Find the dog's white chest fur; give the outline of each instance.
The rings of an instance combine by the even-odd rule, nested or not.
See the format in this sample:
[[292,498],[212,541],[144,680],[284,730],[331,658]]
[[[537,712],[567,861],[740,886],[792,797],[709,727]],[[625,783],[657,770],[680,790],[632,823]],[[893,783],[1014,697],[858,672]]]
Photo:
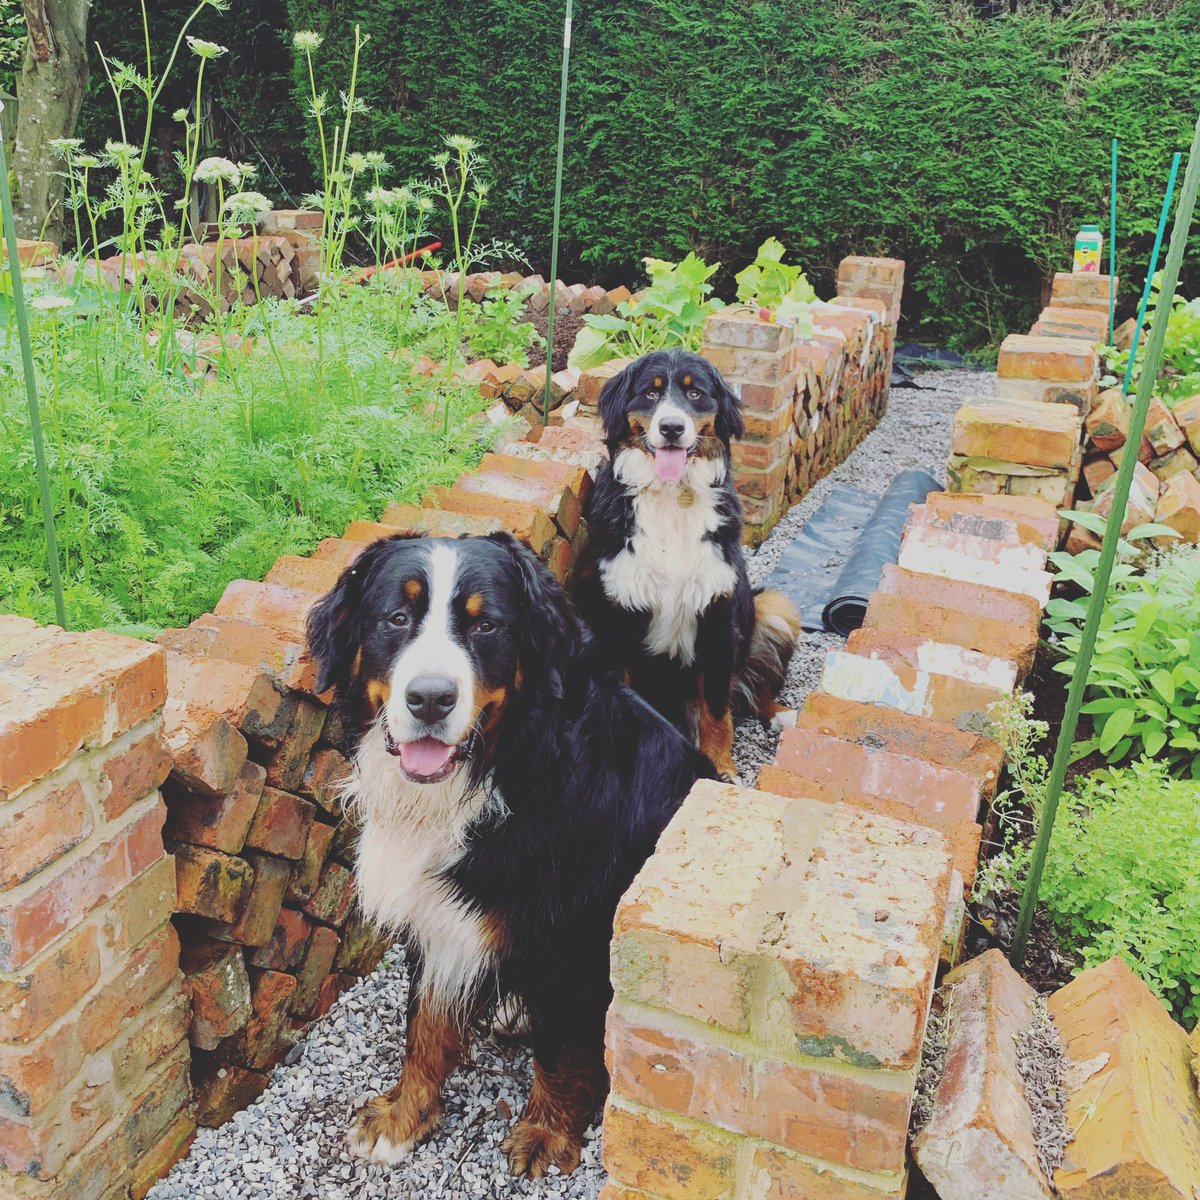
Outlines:
[[[680,484],[665,484],[658,480],[651,460],[639,451],[622,450],[614,461],[614,475],[631,490],[635,530],[628,546],[600,565],[601,582],[608,598],[624,608],[649,612],[651,618],[644,645],[649,653],[670,655],[687,666],[694,660],[698,617],[717,599],[732,594],[737,578],[735,570],[725,559],[718,545],[705,538],[720,526],[717,485],[724,480],[725,466],[721,460],[703,459],[690,463]],[[693,496],[691,504],[679,503],[686,488]]]
[[467,830],[486,808],[502,804],[485,786],[477,795],[464,796],[465,768],[439,784],[414,784],[404,777],[395,758],[387,753],[379,727],[374,727],[363,740],[356,758],[356,769],[346,793],[347,802],[362,815],[362,827],[356,863],[359,898],[365,913],[378,927],[409,935],[419,946],[423,961],[423,987],[437,1000],[452,1008],[461,1004],[494,961],[494,949],[482,917],[461,902],[440,876],[467,852]]

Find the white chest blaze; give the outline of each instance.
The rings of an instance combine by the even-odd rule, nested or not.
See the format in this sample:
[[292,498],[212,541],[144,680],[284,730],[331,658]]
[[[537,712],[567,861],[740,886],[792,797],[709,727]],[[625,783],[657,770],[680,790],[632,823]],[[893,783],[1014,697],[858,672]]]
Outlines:
[[[695,459],[689,463],[679,483],[663,483],[656,475],[653,461],[638,450],[621,450],[614,461],[614,474],[633,494],[634,533],[628,546],[600,566],[601,581],[608,599],[624,608],[648,612],[651,617],[645,640],[647,652],[672,656],[686,666],[693,662],[699,615],[715,600],[732,594],[737,579],[735,569],[726,561],[719,546],[705,537],[719,528],[718,488],[725,478],[725,463],[718,459]],[[689,491],[693,498],[689,505],[679,502]]]
[[361,815],[362,829],[357,852],[356,870],[360,902],[367,916],[380,928],[409,935],[419,946],[423,961],[423,984],[435,999],[450,1008],[459,1007],[494,962],[494,948],[482,918],[459,900],[440,875],[458,862],[466,852],[468,827],[488,808],[502,807],[502,801],[486,787],[465,797],[465,768],[439,784],[416,784],[404,778],[395,758],[386,751],[378,723],[362,740],[345,798]]

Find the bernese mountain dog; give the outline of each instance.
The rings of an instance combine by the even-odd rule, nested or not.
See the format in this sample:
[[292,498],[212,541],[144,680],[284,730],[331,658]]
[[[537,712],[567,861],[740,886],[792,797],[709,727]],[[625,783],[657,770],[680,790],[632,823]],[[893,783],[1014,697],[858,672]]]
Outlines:
[[699,354],[668,349],[640,357],[605,384],[598,401],[609,458],[601,468],[586,509],[589,534],[588,560],[581,574],[580,607],[598,637],[627,674],[633,687],[698,745],[725,779],[737,778],[732,752],[734,716],[756,715],[765,721],[786,717],[776,703],[800,630],[800,615],[781,593],[751,589],[741,545],[743,522],[741,506],[731,478],[731,440],[743,434],[742,406],[717,370]]
[[528,1105],[503,1146],[513,1173],[537,1177],[553,1166],[569,1173],[579,1162],[583,1133],[607,1090],[602,1034],[610,993],[608,952],[616,905],[696,779],[715,775],[710,763],[607,665],[559,583],[532,554],[506,533],[483,538],[443,539],[400,535],[369,545],[309,614],[308,637],[322,692],[332,686],[354,749],[346,802],[361,824],[355,868],[361,905],[375,924],[407,938],[412,982],[403,1072],[395,1088],[365,1105],[350,1135],[352,1152],[376,1163],[397,1163],[439,1126],[441,1086],[467,1050],[471,1034],[504,999],[522,1002],[531,1024],[534,1074]]

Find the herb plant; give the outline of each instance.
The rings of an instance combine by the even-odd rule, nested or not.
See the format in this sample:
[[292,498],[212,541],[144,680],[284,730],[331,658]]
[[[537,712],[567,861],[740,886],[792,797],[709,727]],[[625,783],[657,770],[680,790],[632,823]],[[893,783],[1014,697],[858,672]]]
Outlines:
[[796,322],[798,337],[807,337],[812,335],[811,305],[817,296],[800,267],[782,262],[786,247],[777,238],[767,239],[759,248],[754,262],[736,275],[737,299],[744,303],[752,303],[772,310],[782,319]]

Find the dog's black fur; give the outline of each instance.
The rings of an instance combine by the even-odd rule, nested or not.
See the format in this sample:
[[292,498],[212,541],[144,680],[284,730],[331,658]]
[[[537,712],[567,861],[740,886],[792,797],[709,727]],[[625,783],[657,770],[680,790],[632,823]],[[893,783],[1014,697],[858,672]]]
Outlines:
[[[714,776],[710,763],[622,681],[584,626],[560,584],[534,556],[507,534],[453,540],[463,567],[453,635],[468,641],[478,693],[494,699],[480,710],[462,764],[472,788],[494,790],[504,801],[469,829],[464,853],[444,875],[445,890],[486,919],[500,946],[495,963],[453,1019],[458,1037],[497,998],[518,996],[528,1009],[541,1102],[536,1111],[534,1098],[506,1147],[514,1171],[539,1175],[552,1163],[568,1171],[577,1163],[582,1133],[606,1086],[602,1057],[604,1015],[610,998],[608,951],[616,905],[696,779]],[[308,623],[310,650],[320,666],[320,689],[334,686],[358,740],[380,719],[380,688],[420,622],[420,603],[413,603],[406,629],[396,630],[389,615],[406,606],[405,583],[421,577],[423,557],[434,540],[401,536],[371,544],[313,611]],[[365,1118],[395,1142],[395,1132],[418,1141],[436,1127],[436,1117],[413,1130],[402,1128],[411,1057],[422,1052],[410,1028],[405,1074],[391,1098],[376,1100]],[[459,605],[462,596],[482,596],[492,630],[474,634]],[[422,993],[419,947],[414,947],[412,997]]]
[[[758,715],[767,721],[778,711],[773,699],[783,682],[799,630],[799,616],[780,593],[755,591],[749,582],[742,550],[743,516],[732,478],[730,441],[743,433],[742,406],[717,369],[699,355],[675,349],[644,355],[606,383],[598,401],[608,451],[585,510],[590,539],[579,592],[580,609],[615,661],[627,672],[630,682],[656,709],[698,742],[724,776],[733,777],[731,716]],[[712,546],[728,569],[728,580],[698,613],[693,656],[665,653],[648,644],[655,615],[679,603],[685,584],[635,606],[605,583],[605,568],[620,556],[637,554],[638,517],[635,504],[642,482],[620,477],[618,455],[653,455],[653,419],[660,405],[669,403],[686,413],[698,435],[687,460],[704,486],[673,485],[681,505],[710,505],[713,527],[697,536]],[[681,546],[680,563],[694,549]]]

